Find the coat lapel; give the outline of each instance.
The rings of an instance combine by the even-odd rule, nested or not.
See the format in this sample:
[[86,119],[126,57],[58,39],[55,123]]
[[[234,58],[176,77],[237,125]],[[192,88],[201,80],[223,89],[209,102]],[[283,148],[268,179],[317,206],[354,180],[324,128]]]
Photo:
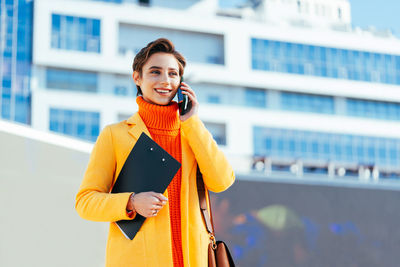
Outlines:
[[133,115],[127,120],[127,123],[132,125],[131,129],[127,131],[129,132],[129,134],[133,136],[136,139],[134,140],[138,140],[143,131],[145,133],[151,138],[152,138],[145,124],[140,116],[138,112]]

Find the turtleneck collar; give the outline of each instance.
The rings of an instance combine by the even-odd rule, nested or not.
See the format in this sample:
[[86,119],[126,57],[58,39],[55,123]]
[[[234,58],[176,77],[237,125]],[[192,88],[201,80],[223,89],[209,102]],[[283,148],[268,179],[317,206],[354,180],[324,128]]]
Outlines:
[[177,110],[178,110],[178,105],[174,100],[168,105],[165,106],[148,103],[148,102],[144,100],[142,96],[137,96],[136,101],[139,107],[139,114],[148,128],[162,129],[169,130],[175,130],[180,128],[180,121]]

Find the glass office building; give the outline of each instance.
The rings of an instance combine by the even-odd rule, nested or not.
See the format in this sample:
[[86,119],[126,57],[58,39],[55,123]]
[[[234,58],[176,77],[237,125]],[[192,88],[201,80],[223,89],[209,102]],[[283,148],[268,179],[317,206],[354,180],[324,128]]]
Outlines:
[[[376,166],[389,173],[387,177],[400,177],[400,139],[396,134],[400,129],[400,98],[396,92],[400,85],[400,50],[393,47],[393,42],[400,45],[400,41],[394,37],[376,36],[371,32],[360,34],[352,30],[350,12],[344,1],[325,1],[307,10],[301,1],[265,1],[268,10],[253,2],[247,6],[257,11],[252,15],[241,10],[246,1],[216,1],[214,6],[200,9],[201,0],[186,1],[184,5],[179,5],[179,1],[141,1],[137,0],[101,1],[79,1],[79,6],[67,1],[36,0],[38,15],[38,27],[44,30],[37,33],[35,43],[38,48],[34,64],[38,81],[38,106],[34,118],[46,118],[45,122],[36,121],[33,126],[93,142],[105,125],[126,119],[136,111],[136,86],[132,80],[131,65],[134,57],[148,42],[163,36],[173,41],[177,49],[187,58],[188,66],[185,78],[195,90],[203,109],[202,118],[218,144],[228,153],[249,158],[265,158],[274,165],[291,164],[300,160],[311,166],[314,162],[319,166],[335,165],[335,176],[340,166],[356,168]],[[304,167],[304,172],[312,172],[314,168]],[[274,18],[274,7],[279,16]],[[179,23],[169,20],[173,16]],[[279,20],[285,21],[282,29]],[[326,27],[326,32],[321,31],[321,27]],[[204,14],[210,20],[204,21]],[[157,16],[157,21],[150,19]],[[253,171],[250,166],[246,171]]]
[[400,85],[400,56],[396,55],[354,50],[317,46],[298,43],[294,43],[252,38],[252,68],[258,70],[272,71],[304,75],[308,75],[333,78],[338,79],[346,79],[358,81],[362,81],[383,83]]
[[30,124],[31,118],[31,101],[30,82],[32,58],[32,36],[33,14],[33,2],[24,0],[2,0],[0,3],[0,110],[1,118],[22,123]]

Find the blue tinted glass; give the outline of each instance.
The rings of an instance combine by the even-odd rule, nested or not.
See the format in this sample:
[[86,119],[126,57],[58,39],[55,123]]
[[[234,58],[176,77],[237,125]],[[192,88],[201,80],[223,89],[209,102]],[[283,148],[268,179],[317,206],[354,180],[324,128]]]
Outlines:
[[316,154],[318,153],[318,143],[315,141],[311,143],[312,152]]
[[324,143],[323,146],[323,153],[329,155],[330,153],[330,144],[328,143]]
[[[30,124],[30,76],[31,68],[32,34],[32,27],[33,23],[31,14],[33,10],[33,5],[32,1],[5,0],[7,1],[1,1],[0,10],[1,16],[0,25],[1,33],[0,41],[2,49],[0,56],[0,107],[0,119],[3,118],[23,123]],[[11,80],[11,73],[14,69],[16,78]],[[16,89],[11,91],[10,88]]]
[[[74,24],[74,17],[72,16],[62,16],[65,17],[66,24],[67,28],[67,31],[72,31],[72,28]],[[76,24],[76,21],[75,22]]]
[[[52,30],[51,47],[56,48],[70,50],[84,51],[87,52],[100,52],[100,20],[96,19],[92,19],[81,17],[67,16],[55,14],[52,14]],[[66,29],[60,32],[60,28]]]
[[284,52],[286,57],[287,57],[286,60],[288,60],[294,57],[294,48],[293,44],[289,43],[283,43]]
[[265,141],[266,149],[268,150],[272,150],[272,139],[270,138],[266,138]]
[[221,103],[221,100],[219,96],[215,95],[209,95],[207,99],[207,102],[210,103],[214,103],[216,104]]
[[15,111],[15,121],[23,123],[27,123],[26,119],[29,115],[30,111],[30,98],[23,95],[19,95],[17,94],[15,98],[15,106],[16,104]]
[[91,141],[95,141],[99,133],[100,114],[96,112],[76,111],[59,109],[50,109],[50,120],[49,127],[51,131],[57,132],[87,140]]
[[373,147],[369,147],[367,148],[368,158],[371,163],[373,163],[375,160],[375,148]]
[[58,132],[59,130],[59,125],[58,121],[54,120],[51,119],[50,122],[50,130],[53,131]]
[[284,140],[278,137],[277,140],[277,149],[279,152],[283,152],[284,150]]
[[322,62],[325,62],[326,61],[326,57],[327,49],[324,47],[320,47],[319,51],[320,53],[319,57]]
[[345,66],[347,64],[347,60],[346,56],[347,52],[348,51],[340,49],[338,50],[339,60],[339,65],[341,66]]
[[298,73],[301,74],[305,74],[304,65],[299,65],[298,68]]
[[373,118],[389,120],[399,120],[400,118],[399,113],[400,115],[400,104],[398,103],[379,102],[375,101],[371,101],[351,99],[346,99],[347,110],[346,114],[352,116],[357,116],[369,118]]
[[[291,158],[295,160],[299,158],[319,160],[323,159],[356,164],[379,164],[385,166],[397,166],[399,158],[399,154],[396,149],[400,144],[400,140],[369,138],[361,136],[329,134],[291,130],[279,130],[257,127],[257,132],[255,128],[255,151],[261,151],[257,146],[262,146],[265,155],[267,152],[270,157],[282,157]],[[256,140],[263,140],[262,144]],[[300,146],[295,146],[297,142]],[[389,146],[386,142],[390,142]],[[332,151],[335,154],[331,155]]]
[[380,54],[374,53],[373,62],[374,68],[379,70],[380,69],[384,67],[384,59],[382,54]]
[[397,152],[394,148],[390,148],[389,151],[389,153],[390,163],[394,165],[394,164],[398,164],[398,161]]
[[95,19],[93,20],[92,21],[92,35],[94,36],[98,36],[96,37],[100,36],[100,20]]
[[400,68],[400,56],[395,56],[395,64],[396,70],[398,70],[399,72]]
[[[3,87],[7,88],[11,88],[11,80],[7,79],[3,79],[2,84]],[[7,91],[9,91],[8,89]]]
[[281,109],[292,110],[321,113],[326,113],[333,114],[334,110],[334,101],[332,97],[319,96],[294,93],[281,92]]
[[247,88],[245,92],[245,103],[247,106],[258,107],[266,107],[266,92],[265,90],[255,89],[251,89]]
[[[400,56],[395,56],[368,52],[315,46],[258,39],[252,38],[252,68],[307,75],[346,79],[371,82],[369,81],[392,84],[400,84]],[[271,66],[269,61],[273,59],[276,65]],[[372,77],[372,71],[376,71]],[[399,72],[395,74],[395,69]]]
[[296,44],[296,54],[299,60],[303,61],[305,56],[304,47],[304,45],[300,44]]
[[57,15],[53,14],[52,17],[52,30],[59,31],[60,29],[60,15]]
[[289,144],[288,148],[291,153],[295,152],[295,140],[292,139],[288,141],[289,143]]
[[280,42],[276,42],[276,41],[272,43],[273,53],[273,54],[276,59],[280,59],[281,57],[281,49],[282,43]]
[[378,156],[381,163],[384,163],[386,160],[386,146],[384,144],[380,144],[380,147],[378,149]]
[[314,61],[315,59],[315,46],[306,46],[306,56],[309,61]]
[[86,134],[86,125],[83,123],[78,123],[77,128],[77,136],[81,138],[84,138]]
[[97,73],[86,72],[78,71],[74,71],[58,69],[52,69],[48,68],[46,71],[46,87],[52,89],[62,89],[76,91],[97,92]]
[[300,148],[302,153],[306,154],[308,150],[307,147],[307,142],[305,140],[301,140],[300,143]]

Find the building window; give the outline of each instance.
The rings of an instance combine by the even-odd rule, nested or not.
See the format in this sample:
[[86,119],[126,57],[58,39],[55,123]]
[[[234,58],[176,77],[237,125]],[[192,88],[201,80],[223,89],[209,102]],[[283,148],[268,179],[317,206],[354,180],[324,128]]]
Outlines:
[[128,91],[127,87],[123,86],[115,86],[114,89],[114,94],[117,95],[124,96],[128,95]]
[[216,104],[220,104],[221,102],[220,96],[218,95],[208,95],[207,98],[208,102],[207,100],[208,103]]
[[284,110],[290,110],[297,111],[310,112],[330,114],[334,114],[334,101],[333,97],[313,95],[296,93],[281,92],[281,108]]
[[351,50],[284,42],[269,40],[265,40],[252,38],[252,69],[279,72],[303,75],[308,75],[324,77],[345,79],[359,81],[375,82],[391,84],[400,84],[400,56],[362,51]]
[[370,118],[376,119],[393,120],[400,120],[400,103],[382,102],[365,100],[355,99],[347,99],[346,101],[347,111],[347,115],[352,116]]
[[82,17],[68,16],[56,14],[52,14],[52,30],[51,47],[56,49],[75,50],[73,51],[93,52],[100,53],[100,19],[91,19]]
[[213,136],[214,140],[220,145],[226,145],[226,128],[225,124],[221,123],[217,123],[205,122],[204,123],[206,127],[210,132]]
[[[245,94],[246,88],[234,86],[226,85],[215,84],[199,83],[195,83],[191,85],[195,89],[197,97],[201,103],[205,103],[218,104],[222,105],[237,106],[246,106],[246,98]],[[251,102],[253,100],[252,97],[249,97]],[[260,91],[265,91],[264,89]]]
[[154,40],[162,36],[171,40],[174,44],[177,50],[181,52],[185,56],[188,61],[193,62],[200,63],[221,65],[225,64],[224,55],[224,35],[187,31],[136,25],[128,24],[119,24],[119,44],[118,51],[122,56],[131,57],[136,54],[139,50],[147,44],[149,40]]
[[50,130],[56,132],[86,140],[92,141],[96,141],[97,136],[99,135],[100,123],[100,113],[96,112],[92,112],[72,110],[51,108],[50,111]]
[[48,68],[46,71],[46,87],[50,89],[59,89],[72,91],[95,92],[97,91],[97,73],[81,71],[66,70],[60,69],[54,69]]
[[266,106],[266,91],[262,89],[256,89],[246,88],[245,91],[245,105],[247,106],[254,107],[265,108]]
[[113,82],[114,86],[113,94],[117,95],[118,96],[126,96],[135,97],[137,93],[137,89],[135,84],[132,79],[132,76],[124,75],[120,75],[116,74],[113,78]]
[[316,132],[258,127],[254,127],[254,150],[255,156],[269,157],[273,158],[293,161],[300,159],[304,161],[321,162],[321,160],[327,162],[335,162],[341,164],[368,165],[377,165],[383,167],[394,167],[398,168],[398,162],[400,159],[400,139],[382,138],[362,136]]

